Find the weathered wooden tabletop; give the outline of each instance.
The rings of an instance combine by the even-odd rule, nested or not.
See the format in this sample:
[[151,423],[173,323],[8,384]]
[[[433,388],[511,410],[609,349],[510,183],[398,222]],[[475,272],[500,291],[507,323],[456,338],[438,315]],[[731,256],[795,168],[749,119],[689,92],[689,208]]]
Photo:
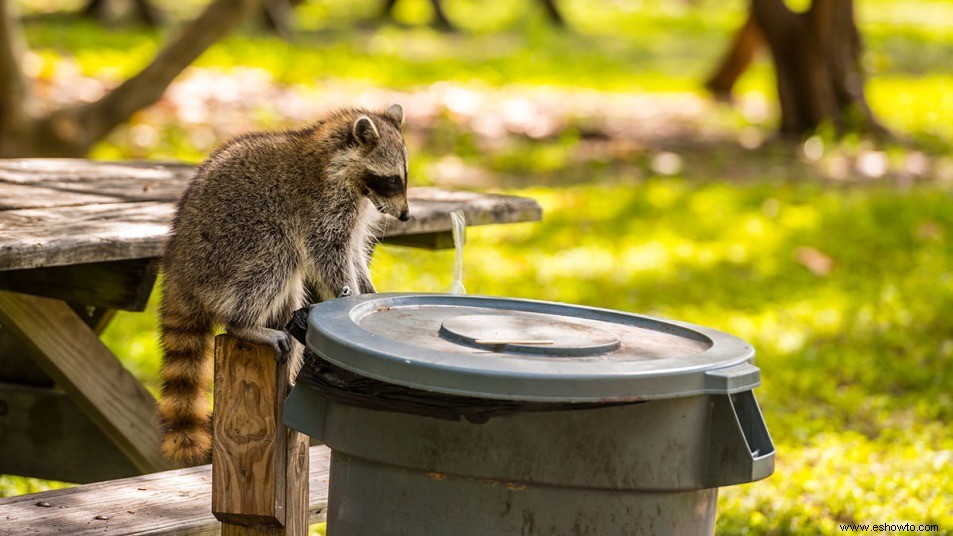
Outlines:
[[[0,270],[23,269],[160,256],[176,200],[186,188],[194,168],[185,164],[139,162],[107,163],[73,159],[0,159]],[[512,196],[449,191],[435,188],[412,187],[409,192],[412,218],[406,223],[389,218],[383,231],[384,239],[398,244],[437,247],[447,246],[451,222],[449,213],[457,208],[464,211],[468,226],[540,220],[541,210],[535,200]]]

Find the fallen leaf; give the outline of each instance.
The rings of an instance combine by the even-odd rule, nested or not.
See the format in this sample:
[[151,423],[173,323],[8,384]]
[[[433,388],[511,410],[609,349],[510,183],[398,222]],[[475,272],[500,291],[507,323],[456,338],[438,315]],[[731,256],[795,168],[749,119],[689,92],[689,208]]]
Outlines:
[[829,276],[834,266],[834,262],[832,258],[813,247],[798,247],[795,253],[796,261],[805,267],[815,275],[822,277]]

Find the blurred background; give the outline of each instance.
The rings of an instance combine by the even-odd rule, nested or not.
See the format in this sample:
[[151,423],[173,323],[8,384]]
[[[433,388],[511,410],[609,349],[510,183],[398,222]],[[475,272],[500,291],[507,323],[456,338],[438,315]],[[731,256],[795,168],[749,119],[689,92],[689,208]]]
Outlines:
[[[303,126],[327,108],[346,105],[384,107],[397,101],[405,107],[411,184],[510,193],[536,198],[544,208],[543,222],[468,229],[463,280],[468,292],[561,301],[674,318],[727,331],[754,343],[764,384],[756,391],[778,451],[776,473],[765,481],[722,489],[716,531],[722,534],[837,534],[839,523],[926,523],[953,534],[953,127],[953,0],[857,0],[854,13],[831,13],[818,23],[771,18],[782,1],[758,0],[752,25],[747,0],[483,0],[320,0],[262,5],[249,1],[3,0],[8,61],[0,49],[0,153],[4,156],[81,156],[109,160],[141,159],[198,162],[221,141],[249,130]],[[447,291],[454,254],[379,246],[371,269],[380,291]],[[144,314],[120,313],[103,338],[150,390],[158,390],[158,351],[152,305]],[[209,41],[177,48],[163,68],[136,74],[212,3],[224,8],[197,33]],[[826,67],[834,93],[796,87],[803,78],[789,58],[808,58]],[[24,493],[68,484],[0,475],[0,496]],[[795,99],[777,89],[775,71],[794,86]],[[794,28],[806,39],[784,41],[782,27]],[[796,12],[811,8],[810,0],[788,2]]]

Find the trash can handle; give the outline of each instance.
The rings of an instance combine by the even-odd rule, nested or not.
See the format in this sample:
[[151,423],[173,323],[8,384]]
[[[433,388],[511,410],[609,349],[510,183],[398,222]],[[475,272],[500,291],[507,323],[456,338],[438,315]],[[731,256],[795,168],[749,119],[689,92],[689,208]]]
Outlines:
[[718,487],[751,482],[768,477],[773,473],[775,462],[775,448],[752,390],[748,390],[738,393],[712,396],[710,419],[709,451],[706,482],[706,487]]
[[760,369],[749,362],[729,367],[707,371],[705,375],[705,392],[712,395],[737,393],[750,390],[760,385]]

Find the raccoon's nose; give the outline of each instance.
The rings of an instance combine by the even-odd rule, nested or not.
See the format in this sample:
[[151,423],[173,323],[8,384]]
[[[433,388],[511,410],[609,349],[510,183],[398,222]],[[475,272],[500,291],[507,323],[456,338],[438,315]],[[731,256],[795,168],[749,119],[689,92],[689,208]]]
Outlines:
[[405,222],[409,220],[410,219],[409,210],[410,209],[405,209],[400,212],[400,213],[398,217],[399,220]]

